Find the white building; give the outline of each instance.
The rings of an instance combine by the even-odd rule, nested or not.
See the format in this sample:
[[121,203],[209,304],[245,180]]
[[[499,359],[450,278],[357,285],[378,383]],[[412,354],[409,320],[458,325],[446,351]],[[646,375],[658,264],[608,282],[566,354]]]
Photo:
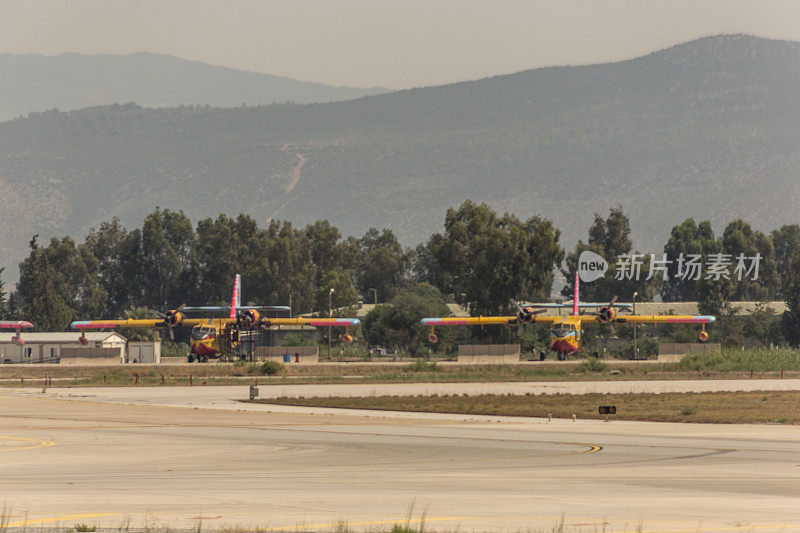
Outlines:
[[81,333],[77,332],[48,332],[20,333],[25,344],[19,345],[11,341],[16,332],[1,332],[0,337],[0,363],[29,363],[70,362],[90,363],[111,360],[116,363],[125,361],[126,338],[115,332],[85,332],[85,338],[88,344],[82,345],[80,341]]

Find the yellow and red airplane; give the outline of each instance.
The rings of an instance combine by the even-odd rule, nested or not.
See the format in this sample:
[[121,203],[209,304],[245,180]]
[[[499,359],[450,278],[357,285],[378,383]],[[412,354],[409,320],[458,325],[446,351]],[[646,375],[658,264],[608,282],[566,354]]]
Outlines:
[[[532,306],[521,306],[511,299],[512,304],[519,310],[516,316],[487,316],[459,318],[422,318],[421,325],[430,327],[429,341],[435,344],[438,340],[433,326],[448,325],[516,325],[521,328],[528,324],[537,323],[550,324],[550,350],[556,352],[558,360],[562,360],[581,349],[581,334],[583,326],[599,323],[604,323],[612,326],[616,324],[645,324],[692,323],[701,324],[701,330],[698,337],[702,343],[708,339],[705,324],[714,322],[716,317],[705,315],[686,316],[674,315],[634,315],[618,316],[615,306],[616,296],[607,304],[579,303],[579,278],[576,272],[572,308],[572,314],[568,316],[535,316],[550,308],[566,307],[559,304],[540,304]],[[597,314],[580,314],[581,307],[593,307],[598,309]],[[617,304],[618,308],[629,308],[631,304]],[[545,352],[541,353],[540,360],[544,360]]]
[[[345,333],[341,339],[346,343],[353,343],[353,338],[349,333],[349,327],[360,324],[360,320],[352,318],[278,318],[261,316],[260,310],[290,310],[286,306],[240,306],[240,290],[241,278],[238,273],[235,278],[233,296],[230,307],[213,306],[193,307],[182,306],[164,313],[157,319],[140,319],[75,321],[70,324],[71,328],[81,330],[124,328],[169,328],[170,337],[173,338],[173,328],[179,326],[192,327],[189,362],[205,362],[210,358],[217,358],[229,354],[239,345],[240,341],[238,333],[243,330],[255,330],[273,326],[282,326],[345,327]],[[184,312],[213,311],[229,311],[229,316],[222,318],[187,318]]]
[[25,344],[24,340],[21,336],[21,330],[26,329],[31,329],[35,326],[31,322],[23,321],[0,321],[0,330],[14,330],[15,332],[11,339],[14,344],[21,346]]

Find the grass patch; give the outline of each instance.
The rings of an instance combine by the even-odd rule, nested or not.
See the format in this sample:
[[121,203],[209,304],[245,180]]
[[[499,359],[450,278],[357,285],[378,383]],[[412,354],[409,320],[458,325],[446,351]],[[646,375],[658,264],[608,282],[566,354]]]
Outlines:
[[414,362],[403,368],[407,372],[428,372],[441,370],[440,369],[435,361],[427,361],[421,358],[416,358]]
[[800,350],[725,350],[721,353],[690,354],[681,363],[636,362],[588,359],[567,364],[553,362],[509,364],[461,364],[421,359],[403,363],[354,363],[303,365],[238,361],[231,363],[93,366],[54,365],[0,365],[0,386],[18,387],[23,386],[41,387],[47,377],[52,387],[89,386],[136,386],[149,386],[174,385],[222,385],[249,384],[256,378],[276,384],[348,383],[481,382],[632,380],[714,379],[780,378],[782,370],[785,378],[800,378]]
[[718,352],[710,352],[685,355],[682,361],[674,364],[675,369],[681,371],[713,371],[724,372],[735,371],[778,372],[782,370],[789,371],[800,371],[800,351],[787,349],[753,349],[749,350],[733,349],[724,349]]
[[599,405],[615,405],[618,409],[613,419],[670,422],[800,424],[800,391],[777,391],[773,392],[719,392],[697,393],[631,394],[537,395],[484,395],[466,396],[452,395],[424,396],[383,396],[352,398],[285,398],[256,400],[261,403],[323,407],[491,415],[542,417],[571,418],[574,414],[581,419],[603,419],[598,410]]

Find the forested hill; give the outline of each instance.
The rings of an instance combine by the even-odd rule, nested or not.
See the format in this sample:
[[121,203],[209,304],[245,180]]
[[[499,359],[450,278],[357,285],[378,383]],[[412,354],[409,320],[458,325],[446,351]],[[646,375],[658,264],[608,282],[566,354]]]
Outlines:
[[257,105],[291,101],[297,103],[324,102],[350,99],[389,91],[382,88],[363,89],[333,86],[215,66],[165,55],[144,52],[126,55],[98,55],[64,54],[53,56],[0,54],[0,121],[7,120],[36,111],[51,109],[72,110],[98,105],[132,102],[148,107],[168,107],[184,105],[237,106],[244,104]]
[[471,82],[397,92],[336,103],[217,109],[198,108],[144,109],[133,104],[99,107],[73,112],[47,112],[0,124],[0,184],[4,199],[0,251],[9,265],[24,257],[31,234],[70,234],[81,239],[89,227],[116,215],[132,227],[156,207],[184,209],[191,218],[248,212],[261,222],[273,216],[303,224],[325,217],[347,234],[361,235],[369,226],[393,228],[407,246],[418,243],[440,229],[446,209],[470,198],[525,217],[538,213],[553,219],[569,246],[584,236],[594,214],[620,204],[630,216],[635,245],[643,252],[660,250],[671,228],[688,217],[713,220],[717,228],[739,216],[765,231],[799,219],[800,187],[800,44],[736,35],[705,38],[627,61],[594,66],[545,68]]

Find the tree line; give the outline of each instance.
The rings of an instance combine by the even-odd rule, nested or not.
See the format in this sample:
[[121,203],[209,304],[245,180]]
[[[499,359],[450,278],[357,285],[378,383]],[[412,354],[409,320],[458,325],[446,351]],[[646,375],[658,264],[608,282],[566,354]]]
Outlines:
[[[548,220],[536,215],[524,221],[508,213],[500,215],[486,205],[469,201],[447,211],[443,229],[413,249],[404,249],[391,229],[369,229],[362,237],[345,237],[329,221],[321,220],[300,229],[287,221],[271,220],[262,228],[250,215],[207,217],[194,225],[184,213],[158,208],[144,219],[142,226],[129,231],[116,219],[101,224],[78,243],[68,236],[41,243],[33,236],[28,257],[19,265],[20,277],[15,291],[7,291],[0,279],[0,317],[29,319],[41,330],[64,330],[73,319],[118,318],[139,308],[163,311],[188,303],[192,305],[228,305],[235,273],[242,273],[244,304],[290,305],[294,314],[315,312],[326,315],[330,306],[346,315],[359,301],[395,304],[368,315],[363,331],[369,342],[413,348],[425,334],[415,323],[421,314],[448,314],[447,301],[463,304],[473,314],[512,314],[510,300],[547,301],[554,290],[571,299],[571,280],[582,252],[590,249],[609,263],[608,275],[590,284],[582,284],[583,301],[608,301],[615,295],[628,302],[636,291],[640,302],[660,297],[665,301],[699,301],[701,313],[725,314],[727,302],[784,300],[790,308],[781,319],[781,334],[792,345],[800,344],[800,226],[791,224],[764,234],[740,219],[732,220],[717,237],[708,222],[689,219],[673,227],[662,254],[672,261],[634,251],[630,237],[630,221],[621,208],[612,208],[606,217],[597,214],[587,233],[568,254],[560,242],[561,232]],[[711,278],[682,275],[678,257],[692,257],[707,266],[712,258],[726,257],[730,261],[728,275]],[[759,256],[758,275],[735,276],[735,257],[751,257]],[[640,263],[641,276],[620,275],[620,270],[632,256]],[[553,287],[559,278],[564,287]]]

